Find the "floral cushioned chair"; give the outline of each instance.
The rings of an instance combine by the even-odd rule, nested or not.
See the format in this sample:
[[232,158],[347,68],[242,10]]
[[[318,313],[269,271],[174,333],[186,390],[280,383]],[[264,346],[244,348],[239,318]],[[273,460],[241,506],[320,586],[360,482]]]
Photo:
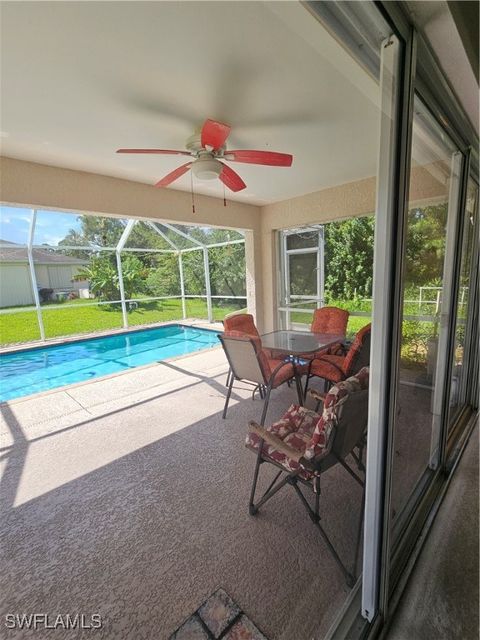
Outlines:
[[[361,371],[336,385],[325,395],[312,390],[311,394],[315,399],[323,401],[323,413],[320,415],[304,407],[292,405],[281,419],[266,428],[254,422],[250,422],[245,445],[257,454],[257,458],[249,506],[250,515],[255,515],[260,507],[287,484],[293,486],[312,520],[317,527],[334,558],[344,574],[348,585],[354,585],[364,507],[364,490],[362,495],[360,521],[357,534],[353,572],[349,573],[319,522],[320,475],[338,463],[364,488],[364,482],[345,460],[350,454],[360,470],[364,471],[362,456],[365,441],[368,413],[368,395],[369,369],[365,366]],[[255,504],[255,493],[261,463],[271,463],[279,469],[273,481],[259,500]],[[311,508],[300,488],[299,483],[315,491],[315,507]],[[283,472],[283,478],[278,481]]]

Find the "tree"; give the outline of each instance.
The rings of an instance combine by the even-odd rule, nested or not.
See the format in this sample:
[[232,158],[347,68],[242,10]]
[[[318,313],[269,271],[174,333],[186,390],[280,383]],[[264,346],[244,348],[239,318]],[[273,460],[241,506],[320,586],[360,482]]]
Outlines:
[[[125,227],[125,221],[119,219],[100,216],[81,215],[77,218],[80,222],[80,230],[71,229],[63,239],[57,244],[60,246],[69,246],[116,247]],[[65,254],[75,253],[78,257],[79,251],[74,251],[66,249]],[[88,258],[91,254],[87,251],[82,252]]]
[[154,260],[154,265],[149,271],[145,284],[145,289],[147,294],[156,297],[175,295],[180,295],[180,280],[178,262],[178,258],[176,254],[168,253],[170,254],[156,254]]
[[350,300],[359,297],[370,298],[372,294],[373,272],[374,226],[374,216],[358,217],[339,222],[335,222],[325,225],[325,288],[330,298]]
[[[88,266],[84,268],[76,275],[76,279],[81,279],[88,280],[90,285],[90,289],[95,296],[103,300],[110,301],[121,299],[118,272],[114,255],[104,255],[92,257]],[[136,256],[128,255],[122,259],[122,272],[125,295],[126,299],[132,298],[142,290],[144,279],[146,275],[144,266]]]
[[425,285],[434,284],[442,277],[445,252],[445,241],[446,235],[445,231],[448,208],[448,203],[444,202],[439,204],[412,208],[408,213],[408,220],[406,244],[406,279],[407,283],[416,287]]
[[220,247],[213,247],[208,250],[209,255],[210,277],[212,295],[241,296],[246,295],[246,288],[245,273],[246,269],[244,244],[239,243]]

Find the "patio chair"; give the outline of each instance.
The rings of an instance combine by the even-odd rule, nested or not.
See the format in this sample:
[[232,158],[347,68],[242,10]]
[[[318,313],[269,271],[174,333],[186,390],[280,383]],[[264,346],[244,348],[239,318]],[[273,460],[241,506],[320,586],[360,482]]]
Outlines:
[[[311,327],[311,332],[318,333],[337,335],[345,337],[349,316],[349,311],[333,306],[324,306],[314,311]],[[337,355],[345,355],[345,349],[343,344],[339,343],[330,347],[326,353]]]
[[[355,584],[365,500],[365,482],[345,459],[351,454],[359,471],[365,471],[361,458],[361,452],[357,454],[354,449],[364,450],[368,413],[368,392],[369,370],[366,366],[357,375],[339,383],[331,389],[324,399],[324,408],[321,416],[301,406],[292,405],[279,421],[266,428],[250,421],[245,446],[255,452],[257,456],[249,504],[249,514],[256,515],[262,506],[288,484],[292,486],[319,532],[350,587]],[[352,571],[348,570],[320,523],[320,495],[322,475],[336,464],[342,466],[363,489],[360,504],[360,515],[356,538]],[[260,467],[263,463],[271,464],[279,470],[259,500],[254,502]],[[300,484],[315,492],[313,508],[302,491]]]
[[353,342],[345,356],[330,354],[321,354],[310,361],[309,368],[307,375],[304,394],[306,395],[310,379],[315,376],[323,379],[326,383],[328,389],[330,386],[348,378],[370,363],[370,350],[371,322],[358,331]]
[[[312,333],[318,333],[336,336],[341,336],[345,339],[349,315],[348,311],[335,307],[326,306],[315,310],[313,315],[313,319],[310,329]],[[327,354],[338,355],[345,355],[345,347],[343,343],[336,343],[313,353],[305,353],[300,356],[303,359],[309,361]]]
[[301,383],[294,366],[291,362],[268,357],[262,348],[260,338],[255,338],[239,335],[230,335],[226,333],[217,335],[221,342],[229,364],[231,372],[225,404],[222,417],[226,417],[230,397],[235,380],[254,384],[252,399],[258,390],[260,396],[264,401],[264,405],[260,424],[264,424],[269,402],[271,390],[276,388],[285,382],[295,379],[297,387],[298,398],[302,397]]
[[[227,335],[252,337],[255,338],[260,338],[260,335],[254,321],[254,318],[252,314],[242,313],[234,313],[225,317],[223,321],[224,329]],[[229,369],[226,381],[226,386],[228,387],[230,383],[231,369]]]
[[253,315],[244,313],[237,313],[224,318],[223,323],[225,331],[237,331],[247,335],[259,338],[260,336],[254,321]]
[[[225,334],[238,337],[242,336],[256,338],[260,339],[260,335],[257,328],[252,314],[242,313],[235,313],[225,317],[223,322]],[[230,383],[231,370],[228,371],[226,382],[226,386],[228,387]],[[270,349],[264,349],[266,356],[270,358],[273,357]]]

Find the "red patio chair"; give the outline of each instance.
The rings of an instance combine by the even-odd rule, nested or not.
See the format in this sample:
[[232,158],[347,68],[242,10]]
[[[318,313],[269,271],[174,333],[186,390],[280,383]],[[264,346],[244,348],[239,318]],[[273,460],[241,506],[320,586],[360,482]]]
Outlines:
[[312,359],[310,363],[305,386],[305,395],[308,388],[309,380],[315,376],[323,379],[330,385],[337,383],[357,373],[361,368],[369,365],[370,361],[370,350],[371,322],[365,326],[357,333],[353,342],[345,356],[330,354],[321,354]]
[[[345,338],[349,316],[349,312],[343,309],[331,306],[326,306],[315,310],[314,312],[310,330],[314,333],[328,334]],[[311,354],[302,354],[301,357],[307,360],[320,357],[327,354],[340,355],[345,355],[345,349],[344,345],[340,343],[335,344]]]
[[[252,314],[242,313],[236,313],[225,317],[223,323],[225,332],[224,335],[236,337],[251,337],[255,339],[260,338],[260,335],[257,328]],[[231,370],[230,369],[227,375],[226,386],[228,387],[230,383]],[[271,358],[272,356],[270,350],[264,350],[266,356]]]
[[268,357],[262,348],[260,339],[241,335],[232,335],[232,331],[218,335],[230,366],[230,376],[227,395],[222,418],[226,417],[230,397],[235,380],[254,384],[253,398],[258,389],[260,396],[265,400],[260,424],[264,424],[269,402],[271,390],[276,388],[285,382],[295,379],[297,387],[298,398],[302,397],[301,383],[294,366],[291,362]]
[[254,337],[260,337],[260,335],[254,321],[253,315],[244,313],[239,314],[234,314],[224,318],[223,323],[225,331],[236,331]]
[[349,317],[349,311],[332,306],[325,306],[314,311],[311,327],[312,332],[345,336]]

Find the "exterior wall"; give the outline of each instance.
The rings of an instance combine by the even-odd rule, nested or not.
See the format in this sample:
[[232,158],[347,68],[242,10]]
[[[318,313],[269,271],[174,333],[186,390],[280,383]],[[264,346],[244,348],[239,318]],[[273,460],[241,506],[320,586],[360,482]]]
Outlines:
[[368,178],[360,181],[345,184],[277,203],[265,206],[262,210],[262,280],[264,284],[264,314],[263,319],[265,331],[270,331],[275,329],[277,325],[277,288],[279,280],[278,249],[276,243],[276,230],[315,223],[329,222],[355,216],[360,216],[373,213],[375,209],[375,178]]
[[64,289],[68,290],[73,289],[72,277],[79,271],[78,267],[71,265],[47,265],[48,279],[50,284],[50,288],[57,289]]
[[66,264],[37,264],[35,266],[35,272],[38,288],[49,288],[57,290],[70,290],[74,289],[74,285],[72,281],[73,276],[80,270],[78,266]]
[[80,212],[93,212],[99,214],[138,218],[156,218],[171,222],[254,230],[260,227],[260,209],[256,206],[230,201],[225,208],[222,199],[199,195],[195,197],[196,214],[192,213],[191,197],[189,193],[172,189],[156,189],[146,184],[84,172],[70,170],[3,157],[0,160],[0,183],[3,202],[11,204],[42,207],[54,210]]
[[[0,308],[35,304],[31,285],[29,268],[28,263],[0,263]],[[58,290],[69,290],[74,288],[72,281],[72,276],[80,270],[76,265],[49,265],[35,264],[35,272],[38,288],[50,288]]]
[[[246,232],[247,282],[248,309],[255,315],[259,327],[264,331],[272,330],[276,324],[276,291],[278,279],[275,240],[276,230],[308,224],[326,222],[373,213],[375,209],[375,177],[370,177],[261,207],[230,201],[225,208],[221,199],[204,196],[196,196],[196,213],[192,214],[190,194],[176,190],[157,190],[146,184],[0,157],[2,200],[13,205],[45,207],[59,210],[141,218],[154,218],[174,222],[241,229]],[[412,170],[410,189],[410,202],[420,202],[444,195],[446,187],[435,178],[440,172],[421,167]]]
[[[325,223],[352,217],[375,213],[376,183],[375,176],[365,179],[341,185],[262,207],[261,227],[263,300],[263,327],[265,331],[275,330],[277,323],[277,288],[280,275],[279,270],[276,242],[276,230],[317,223]],[[442,174],[437,167],[417,167],[412,169],[410,183],[410,202],[418,204],[444,198],[448,192],[448,186],[441,179]]]
[[33,305],[34,301],[30,279],[29,269],[27,264],[14,264],[2,263],[0,266],[0,307],[5,307],[25,305]]
[[37,283],[37,288],[51,288],[48,271],[47,265],[35,264],[35,272]]

